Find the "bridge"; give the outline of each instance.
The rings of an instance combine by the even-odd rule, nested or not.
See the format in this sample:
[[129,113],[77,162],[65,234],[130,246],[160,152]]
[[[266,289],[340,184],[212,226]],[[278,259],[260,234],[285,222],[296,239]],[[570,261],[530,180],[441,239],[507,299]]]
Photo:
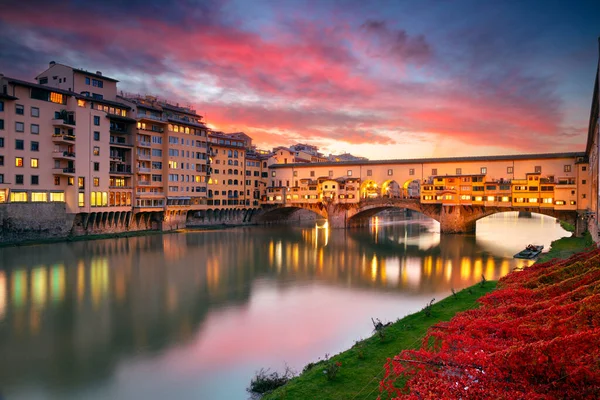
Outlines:
[[337,163],[283,164],[272,165],[265,203],[267,207],[263,219],[280,218],[297,209],[310,210],[328,219],[330,228],[342,228],[366,224],[371,216],[386,209],[403,208],[417,211],[438,221],[442,233],[474,232],[477,220],[499,212],[518,211],[544,214],[575,225],[577,234],[584,233],[589,206],[591,178],[585,153],[558,153],[525,155],[428,159],[386,160]]

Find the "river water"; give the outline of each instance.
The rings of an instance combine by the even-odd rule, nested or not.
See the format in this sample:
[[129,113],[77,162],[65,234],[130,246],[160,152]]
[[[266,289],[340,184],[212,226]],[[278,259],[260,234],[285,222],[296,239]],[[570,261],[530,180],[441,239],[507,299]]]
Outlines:
[[259,368],[282,370],[286,364],[298,371],[308,363],[351,347],[356,340],[370,336],[373,328],[370,317],[391,321],[419,310],[433,298],[441,299],[484,278],[497,279],[517,267],[532,263],[511,258],[529,243],[543,244],[547,250],[551,241],[569,235],[551,218],[533,214],[533,218],[518,218],[516,213],[502,213],[478,221],[476,235],[439,235],[439,223],[420,215],[406,216],[402,214],[374,218],[369,228],[343,231],[304,227],[250,227],[0,249],[0,398],[12,399],[247,399],[246,386]]

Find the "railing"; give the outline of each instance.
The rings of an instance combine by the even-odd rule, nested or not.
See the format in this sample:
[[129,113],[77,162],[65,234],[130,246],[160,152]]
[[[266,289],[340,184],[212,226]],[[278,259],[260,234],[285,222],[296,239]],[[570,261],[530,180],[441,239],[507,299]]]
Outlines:
[[131,173],[131,166],[129,165],[118,165],[110,169],[110,173]]
[[62,125],[75,126],[76,124],[74,120],[72,119],[54,118],[53,117],[52,122],[55,125]]
[[151,156],[150,155],[142,154],[137,154],[137,158],[141,160],[151,160]]
[[166,121],[167,119],[165,115],[165,117],[155,116],[147,114],[143,114],[139,113],[137,114],[137,118],[142,118],[149,119],[157,121]]
[[142,167],[138,167],[137,170],[138,172],[142,172],[149,173],[151,172],[151,168]]
[[137,141],[138,146],[145,147],[151,147],[151,142],[141,141]]
[[69,141],[75,141],[75,137],[74,135],[62,134],[53,134],[52,137],[54,139],[61,139]]
[[138,185],[145,186],[149,186],[151,182],[149,181],[138,181],[138,183],[137,181]]
[[73,152],[63,151],[59,150],[55,150],[54,149],[53,154],[58,154],[65,157],[75,158],[76,156],[77,155]]
[[54,172],[63,173],[75,174],[75,168],[53,168],[53,170]]

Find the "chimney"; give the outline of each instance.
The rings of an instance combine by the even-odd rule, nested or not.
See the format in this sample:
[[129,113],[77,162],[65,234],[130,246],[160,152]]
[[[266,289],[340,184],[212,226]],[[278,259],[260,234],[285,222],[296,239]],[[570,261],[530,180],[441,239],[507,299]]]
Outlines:
[[102,76],[102,72],[100,71],[96,71],[96,74]]
[[51,67],[55,65],[57,63],[54,61],[50,61],[49,63],[49,67]]

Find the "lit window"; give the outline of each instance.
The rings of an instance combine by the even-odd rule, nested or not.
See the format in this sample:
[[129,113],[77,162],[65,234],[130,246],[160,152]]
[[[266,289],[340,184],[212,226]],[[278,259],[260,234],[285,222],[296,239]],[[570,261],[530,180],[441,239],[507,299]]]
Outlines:
[[387,175],[389,176],[393,175],[393,171],[392,169],[388,169],[387,171]]
[[11,191],[10,196],[10,201],[13,202],[26,202],[28,201],[27,196],[27,192],[19,192]]
[[97,146],[94,146],[93,149],[93,155],[95,156],[99,156],[100,150],[101,149]]
[[77,105],[80,107],[85,107],[86,105],[86,104],[85,100],[79,99],[77,101]]
[[31,195],[31,201],[34,202],[47,202],[48,200],[48,193],[44,192],[32,192]]
[[564,172],[571,172],[571,165],[564,165]]
[[487,168],[485,167],[481,167],[481,174],[487,174]]
[[53,202],[64,202],[64,192],[54,192],[50,193],[50,201]]
[[23,157],[16,157],[15,160],[15,166],[18,167],[23,167]]
[[347,170],[347,176],[352,176],[352,170]]
[[38,164],[39,160],[36,158],[31,158],[31,160],[30,164],[31,168],[38,168]]
[[54,103],[63,104],[64,104],[64,95],[55,92],[51,92],[50,95],[50,101]]
[[[80,207],[84,207],[85,205],[85,193],[83,192],[79,192],[78,195],[78,206]],[[92,193],[92,201],[93,199],[93,191]]]
[[96,187],[100,186],[99,185],[99,177],[94,177],[93,180],[93,185]]

